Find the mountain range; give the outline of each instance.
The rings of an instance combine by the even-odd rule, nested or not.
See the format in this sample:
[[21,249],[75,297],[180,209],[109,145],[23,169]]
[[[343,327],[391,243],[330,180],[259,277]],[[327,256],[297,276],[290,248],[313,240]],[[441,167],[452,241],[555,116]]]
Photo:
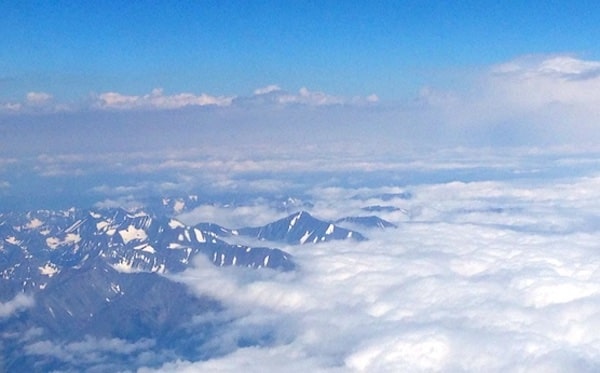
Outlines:
[[[209,223],[189,226],[172,217],[142,210],[128,211],[121,209],[72,209],[61,211],[46,210],[0,214],[0,301],[5,308],[12,304],[14,309],[5,316],[0,308],[0,348],[3,358],[0,362],[0,371],[88,370],[90,366],[51,353],[51,345],[67,346],[84,338],[126,341],[130,343],[152,343],[151,349],[169,351],[179,357],[194,359],[219,354],[208,347],[219,329],[219,322],[193,323],[201,314],[221,312],[222,305],[214,299],[190,294],[184,285],[170,280],[166,275],[183,271],[190,266],[196,256],[203,256],[218,267],[230,266],[289,271],[297,267],[291,255],[277,248],[227,243],[229,237],[293,245],[314,244],[334,240],[366,240],[362,234],[316,218],[304,210],[263,226],[232,229]],[[122,356],[115,352],[105,370],[123,370],[135,365],[135,355]],[[378,219],[358,219],[367,224],[381,225]]]

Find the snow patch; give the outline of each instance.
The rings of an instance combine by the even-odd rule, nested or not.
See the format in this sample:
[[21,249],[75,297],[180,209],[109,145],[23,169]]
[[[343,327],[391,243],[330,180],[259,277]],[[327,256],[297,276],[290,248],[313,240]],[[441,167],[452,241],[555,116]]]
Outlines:
[[181,228],[185,228],[185,225],[182,223],[174,219],[170,219],[168,224],[172,229]]
[[48,262],[42,267],[38,267],[39,270],[41,275],[44,275],[50,277],[54,276],[55,274],[59,272],[59,271],[58,267],[54,264],[50,262]]
[[292,230],[292,229],[295,225],[300,217],[301,217],[302,213],[303,212],[299,212],[294,218],[293,217],[289,224],[288,228],[288,232]]
[[202,243],[206,242],[206,240],[203,235],[201,231],[199,229],[195,228],[194,227],[194,232],[197,241]]
[[333,224],[329,224],[329,225],[325,233],[327,235],[329,235],[333,233],[335,228]]
[[91,211],[90,210],[89,215],[96,219],[101,218],[102,216],[101,214]]
[[313,232],[307,231],[306,231],[304,235],[300,238],[300,244],[304,244],[308,239],[312,233]]
[[12,236],[8,236],[5,240],[7,243],[15,245],[17,245],[22,241],[17,240],[16,237]]
[[154,254],[156,251],[151,245],[147,244],[142,244],[134,247],[134,250],[142,250],[140,251],[148,252]]
[[79,234],[73,233],[68,233],[65,238],[63,242],[64,243],[68,244],[72,244],[77,243],[81,241],[81,237]]
[[42,221],[37,218],[35,218],[33,219],[25,225],[25,228],[28,229],[34,229],[39,227],[43,225],[43,221]]
[[137,272],[134,267],[133,269],[132,263],[123,258],[117,263],[111,265],[112,268],[121,273],[133,273]]
[[111,283],[111,289],[114,293],[119,294],[123,294],[121,290],[120,285],[115,283]]
[[185,202],[184,202],[180,200],[176,200],[173,207],[174,212],[179,213],[183,211],[185,207]]
[[98,231],[102,231],[103,230],[109,226],[109,222],[105,221],[101,221],[96,223],[96,227]]
[[46,245],[51,249],[56,249],[59,245],[62,242],[56,237],[50,237],[46,238]]
[[142,241],[147,239],[147,235],[145,231],[142,229],[138,229],[133,225],[129,225],[127,229],[123,230],[120,230],[119,233],[125,244],[129,243],[130,241],[137,240]]

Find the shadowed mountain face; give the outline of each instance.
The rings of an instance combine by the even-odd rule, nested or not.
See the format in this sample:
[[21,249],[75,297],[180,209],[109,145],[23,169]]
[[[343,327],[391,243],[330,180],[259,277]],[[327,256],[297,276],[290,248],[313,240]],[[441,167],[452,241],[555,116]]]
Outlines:
[[[57,274],[44,290],[35,294],[35,304],[10,319],[0,322],[4,342],[3,346],[4,364],[7,371],[45,371],[77,368],[83,370],[89,368],[86,363],[64,357],[48,345],[55,345],[65,349],[86,342],[110,341],[125,345],[142,343],[148,348],[160,349],[169,348],[177,356],[195,358],[203,356],[202,345],[214,335],[218,324],[192,324],[193,317],[210,312],[219,312],[222,308],[218,302],[207,297],[200,298],[189,293],[184,285],[171,281],[157,273],[120,273],[101,260],[94,260],[79,268],[67,268]],[[128,355],[118,351],[107,351],[114,369],[123,369],[130,365],[136,354]],[[33,340],[22,338],[33,331],[37,333]]]
[[[204,255],[217,266],[235,265],[254,268],[265,267],[286,270],[293,269],[294,265],[291,256],[278,249],[250,247],[230,244],[216,237],[210,232],[204,232],[200,229],[187,226],[172,218],[152,216],[142,211],[132,213],[119,209],[95,210],[71,210],[64,211],[40,211],[21,214],[0,215],[0,275],[10,283],[16,279],[20,284],[11,291],[1,293],[2,300],[12,297],[19,290],[43,290],[53,277],[66,268],[80,268],[88,263],[101,261],[121,272],[135,272],[172,273],[184,270],[195,255]],[[6,290],[14,287],[6,282],[2,287]]]
[[347,240],[362,241],[367,239],[361,233],[340,227],[333,223],[317,219],[305,211],[300,211],[284,218],[260,227],[247,227],[236,229],[230,229],[214,224],[202,223],[196,226],[198,228],[208,230],[218,237],[239,236],[244,236],[266,241],[281,242],[294,245],[311,244],[335,240]]
[[[230,266],[287,271],[295,269],[292,256],[276,248],[258,247],[227,243],[227,237],[256,239],[294,244],[312,244],[333,240],[365,240],[361,234],[315,218],[306,212],[300,212],[261,227],[232,230],[209,222],[190,227],[172,218],[143,211],[130,212],[120,209],[76,210],[78,209],[0,214],[0,306],[0,348],[1,352],[0,371],[87,371],[92,368],[102,371],[123,371],[139,365],[152,366],[165,358],[196,360],[216,356],[222,353],[213,341],[227,321],[227,317],[214,317],[223,311],[223,306],[213,298],[189,294],[185,286],[165,276],[185,270],[196,256],[203,256],[218,267]],[[268,343],[270,337],[259,335],[256,340],[245,338],[235,343],[246,346]],[[86,353],[86,359],[79,359],[78,355]]]
[[[216,266],[232,266],[292,270],[295,266],[290,255],[278,249],[230,244],[200,229],[187,226],[172,218],[153,216],[143,211],[132,213],[121,209],[89,210],[70,209],[65,211],[38,211],[20,214],[15,213],[0,215],[0,301],[8,305],[23,302],[10,317],[0,316],[0,347],[4,359],[0,361],[0,371],[86,370],[91,368],[71,356],[86,340],[101,341],[109,345],[143,346],[138,354],[108,350],[101,353],[113,364],[105,367],[107,371],[120,370],[136,365],[135,361],[148,349],[171,353],[175,357],[197,359],[217,353],[202,345],[212,338],[219,325],[214,322],[191,322],[205,313],[218,313],[222,308],[216,300],[189,294],[184,286],[169,279],[163,275],[185,270],[196,255],[204,256]],[[151,360],[143,364],[153,365]]]

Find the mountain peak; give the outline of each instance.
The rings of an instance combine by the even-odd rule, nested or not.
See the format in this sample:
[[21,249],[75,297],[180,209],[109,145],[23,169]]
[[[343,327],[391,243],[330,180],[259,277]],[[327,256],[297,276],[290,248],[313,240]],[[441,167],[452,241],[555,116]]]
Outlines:
[[366,239],[360,233],[343,228],[337,226],[333,223],[317,219],[308,212],[302,210],[274,222],[261,227],[256,227],[242,228],[238,230],[240,235],[251,236],[255,237],[261,240],[280,241],[292,244],[298,244],[315,243],[334,240],[354,239],[360,241]]

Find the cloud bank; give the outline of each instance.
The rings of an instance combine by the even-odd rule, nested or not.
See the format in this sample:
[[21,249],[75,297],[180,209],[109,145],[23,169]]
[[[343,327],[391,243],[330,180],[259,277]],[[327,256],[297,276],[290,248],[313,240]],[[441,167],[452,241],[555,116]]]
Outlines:
[[133,110],[131,109],[176,109],[188,106],[227,106],[231,104],[233,97],[219,96],[213,96],[205,94],[197,95],[190,93],[181,93],[173,95],[165,95],[162,89],[156,87],[151,93],[142,96],[126,95],[115,92],[108,92],[99,94],[94,100],[93,107],[100,109]]
[[60,126],[79,127],[87,121],[90,126],[111,128],[118,125],[117,131],[145,131],[144,141],[152,141],[148,146],[163,147],[171,127],[182,127],[199,137],[223,143],[235,141],[236,146],[260,141],[268,146],[284,143],[288,145],[314,143],[322,147],[335,142],[369,146],[388,150],[401,147],[510,146],[534,146],[595,144],[600,139],[597,131],[600,102],[600,85],[599,62],[568,55],[522,56],[520,58],[465,73],[453,88],[443,88],[427,81],[412,99],[401,100],[381,99],[375,94],[364,96],[343,96],[303,87],[293,93],[273,84],[258,88],[248,95],[233,94],[219,95],[188,93],[167,94],[160,88],[145,94],[131,94],[111,91],[95,94],[77,103],[64,103],[46,92],[29,92],[22,102],[0,102],[0,117],[7,123],[29,121],[28,115],[43,115],[44,122],[53,123],[60,120]]
[[446,124],[454,131],[464,132],[464,136],[474,135],[481,138],[496,138],[496,142],[529,144],[582,142],[589,143],[597,140],[597,132],[600,98],[598,91],[600,87],[599,62],[580,59],[569,55],[553,55],[549,56],[526,56],[490,67],[476,77],[473,84],[462,91],[440,90],[433,87],[426,87],[420,91],[419,101],[423,103],[423,109],[431,112],[434,120]]
[[[600,341],[593,326],[600,323],[600,278],[596,269],[600,263],[600,254],[597,249],[600,209],[599,178],[594,172],[582,177],[520,180],[429,183],[407,187],[412,195],[410,199],[390,199],[384,194],[394,191],[387,188],[341,188],[315,192],[314,215],[360,213],[365,205],[386,205],[413,212],[410,216],[396,211],[380,212],[380,216],[400,225],[397,229],[366,231],[370,241],[358,243],[328,243],[310,246],[283,247],[293,254],[301,268],[294,273],[254,272],[232,269],[218,270],[201,260],[177,278],[199,294],[217,297],[227,306],[233,321],[222,332],[218,344],[227,355],[203,362],[175,361],[165,363],[161,369],[143,369],[139,371],[233,371],[242,368],[252,371],[282,369],[286,371],[358,372],[431,371],[594,371],[600,368]],[[239,347],[239,340],[256,340],[257,346]],[[350,202],[347,196],[361,196]]]

